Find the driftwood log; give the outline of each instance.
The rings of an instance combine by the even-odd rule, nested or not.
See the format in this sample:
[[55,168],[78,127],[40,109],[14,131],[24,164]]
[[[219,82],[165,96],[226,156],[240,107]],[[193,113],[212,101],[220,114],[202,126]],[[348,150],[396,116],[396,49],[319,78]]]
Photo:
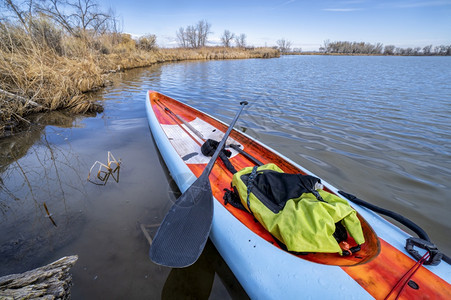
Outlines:
[[0,300],[9,299],[70,299],[70,288],[72,284],[72,277],[68,270],[77,262],[79,256],[75,255],[62,258],[45,266],[23,273],[4,276],[0,278]]
[[32,106],[32,107],[41,109],[45,110],[46,108],[39,104],[33,101],[20,96],[16,95],[4,90],[0,89],[0,94],[2,94],[11,100],[20,102],[22,105],[27,106]]

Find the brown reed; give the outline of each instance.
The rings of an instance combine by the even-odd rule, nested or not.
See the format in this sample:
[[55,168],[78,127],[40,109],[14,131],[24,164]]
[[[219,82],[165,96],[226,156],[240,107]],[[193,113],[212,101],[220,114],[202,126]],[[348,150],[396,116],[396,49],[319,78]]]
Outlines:
[[[0,94],[0,132],[17,123],[23,122],[28,114],[38,111],[68,109],[75,113],[97,112],[102,110],[102,106],[87,100],[86,93],[104,86],[109,73],[140,67],[144,67],[163,62],[189,60],[262,58],[277,57],[281,54],[278,50],[270,48],[245,49],[241,48],[206,47],[197,49],[158,49],[150,38],[134,41],[129,34],[111,33],[100,35],[95,35],[88,32],[83,38],[69,36],[44,19],[35,21],[37,27],[31,32],[18,25],[7,23],[0,24],[0,90],[7,92]],[[9,97],[9,92],[17,96],[13,98]]]

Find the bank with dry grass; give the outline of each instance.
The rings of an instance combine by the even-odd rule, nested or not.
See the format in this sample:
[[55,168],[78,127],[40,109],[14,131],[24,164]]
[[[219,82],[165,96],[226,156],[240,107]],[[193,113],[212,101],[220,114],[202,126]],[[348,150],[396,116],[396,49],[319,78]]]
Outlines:
[[244,49],[237,48],[208,47],[197,49],[158,49],[153,42],[145,39],[133,40],[130,35],[119,33],[96,35],[87,32],[81,37],[74,37],[63,33],[43,18],[33,31],[13,24],[0,23],[0,137],[6,131],[10,131],[27,122],[27,116],[35,112],[68,109],[75,113],[96,112],[103,111],[101,104],[87,101],[87,93],[103,87],[111,73],[139,67],[145,67],[157,63],[187,60],[266,58],[276,57],[280,55],[278,50],[267,48]]

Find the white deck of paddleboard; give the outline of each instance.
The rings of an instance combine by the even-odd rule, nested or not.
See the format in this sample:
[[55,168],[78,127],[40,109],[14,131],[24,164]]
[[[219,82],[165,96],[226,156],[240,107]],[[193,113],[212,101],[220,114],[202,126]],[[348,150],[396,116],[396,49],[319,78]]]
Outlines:
[[[316,299],[320,298],[331,299],[341,298],[346,299],[372,299],[372,296],[344,271],[340,267],[320,264],[301,259],[278,248],[264,240],[241,223],[215,199],[214,204],[214,216],[210,237],[217,249],[250,297],[254,299]],[[182,157],[190,151],[200,151],[200,147],[197,143],[183,152],[177,152],[175,146],[177,134],[169,138],[164,129],[166,125],[159,124],[150,104],[149,97],[147,93],[146,108],[150,127],[156,143],[172,176],[182,193],[197,179],[186,164]],[[372,211],[354,204],[351,200],[352,205],[372,227],[378,236],[405,254],[409,255],[404,248],[405,240],[409,235]],[[424,266],[449,283],[451,282],[451,268],[443,261],[439,266]],[[249,136],[244,134],[255,142],[282,157],[308,174],[315,175],[279,153]],[[334,192],[338,192],[335,187],[323,180],[323,184]],[[202,132],[206,138],[210,137],[206,131],[214,129],[209,128]],[[197,129],[195,123],[190,123]],[[218,141],[218,136],[213,137]]]
[[[178,125],[168,125],[162,124],[161,127],[174,148],[182,159],[188,164],[206,164],[210,161],[210,157],[205,156],[201,153],[199,144],[201,145],[205,142],[197,136],[184,124]],[[199,131],[205,139],[212,139],[217,141],[221,141],[224,135],[224,133],[218,130],[213,126],[199,118],[197,118],[188,123]],[[227,140],[226,145],[230,144],[241,145],[230,137]],[[239,153],[235,149],[225,147],[232,152],[231,158]]]

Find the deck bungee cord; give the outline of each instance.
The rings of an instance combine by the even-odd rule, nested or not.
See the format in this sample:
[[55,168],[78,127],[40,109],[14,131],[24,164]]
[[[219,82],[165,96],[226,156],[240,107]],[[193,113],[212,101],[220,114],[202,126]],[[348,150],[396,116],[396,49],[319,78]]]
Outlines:
[[[354,203],[360,205],[380,214],[387,216],[404,225],[418,235],[418,238],[412,237],[406,239],[406,244],[405,248],[408,253],[418,261],[423,260],[422,264],[429,265],[438,265],[442,260],[451,265],[451,258],[439,251],[435,244],[433,244],[427,233],[419,226],[407,218],[397,213],[377,206],[367,202],[351,194],[340,190],[338,193]],[[201,152],[206,156],[212,156],[218,147],[219,142],[211,139],[206,139],[201,133],[185,120],[180,115],[176,114],[159,101],[157,103],[163,107],[165,111],[169,113],[189,129],[193,133],[204,142],[201,146]],[[234,175],[237,171],[228,158],[231,154],[225,150],[226,144],[221,151],[219,156],[227,169]],[[226,146],[238,151],[251,161],[258,166],[262,166],[263,163],[239,147],[239,145],[231,144]],[[237,199],[230,194],[224,196],[226,203],[229,202],[237,207],[243,208],[245,207],[237,203],[233,203],[230,199]],[[425,261],[423,256],[414,248],[417,247],[424,249],[429,255]],[[339,242],[343,249],[347,248],[346,242]]]
[[408,253],[418,261],[424,258],[413,248],[415,246],[425,250],[429,253],[429,258],[423,263],[426,265],[438,265],[442,260],[451,265],[451,258],[438,250],[435,244],[432,243],[427,233],[419,226],[407,218],[395,212],[382,208],[358,198],[351,194],[341,191],[337,192],[349,200],[359,205],[378,213],[389,217],[404,225],[418,235],[418,238],[413,237],[407,238],[405,248]]
[[[224,141],[224,132],[229,131],[230,126],[213,117],[157,92],[149,92],[146,106],[151,132],[172,176],[182,192],[187,190],[197,178],[202,178],[207,165],[211,165],[210,154],[218,152],[217,157],[224,156],[223,162],[214,163],[209,180],[214,208],[210,238],[243,287],[251,298],[296,298],[302,290],[304,297],[334,296],[338,290],[341,297],[388,299],[425,297],[434,298],[451,298],[451,270],[447,264],[436,265],[442,257],[447,262],[447,257],[440,253],[433,244],[428,242],[429,236],[421,228],[413,231],[419,236],[415,238],[376,214],[382,214],[370,209],[352,198],[350,194],[344,195],[327,182],[323,182],[324,191],[317,191],[324,200],[330,195],[334,195],[353,206],[361,223],[365,239],[359,251],[355,253],[351,250],[355,244],[346,227],[342,232],[335,232],[334,237],[339,235],[340,249],[327,253],[315,252],[296,253],[279,243],[277,237],[268,232],[255,218],[263,206],[258,207],[255,197],[249,200],[254,216],[245,210],[247,201],[238,200],[242,208],[226,204],[223,200],[225,188],[230,188],[233,176],[246,168],[262,167],[274,162],[286,174],[315,175],[267,146],[238,130],[233,130],[228,141]],[[308,193],[307,200],[325,204],[312,193]],[[186,224],[187,227],[203,221],[197,214],[194,224]],[[185,254],[183,250],[169,251],[176,255]],[[191,228],[186,235],[195,235],[196,229]],[[327,285],[322,285],[320,279],[326,279]],[[407,239],[406,247],[400,242]],[[234,169],[227,167],[227,160]],[[252,194],[258,190],[254,185]],[[253,179],[258,185],[259,178]]]
[[[428,235],[422,228],[407,218],[395,212],[382,208],[358,198],[351,194],[339,190],[338,193],[353,202],[369,209],[377,213],[387,216],[404,225],[418,235],[418,238],[412,237],[406,239],[406,244],[405,248],[410,255],[418,261],[423,260],[423,264],[428,265],[438,265],[442,260],[451,265],[451,258],[438,250],[435,244],[433,244]],[[213,140],[205,140],[201,134],[191,126],[187,126],[197,135],[205,141],[201,148],[204,155],[211,156],[216,149],[219,143]],[[232,144],[228,146],[236,150],[241,150],[242,154],[258,166],[262,166],[264,164],[250,154],[240,149],[237,145]],[[228,190],[229,193],[224,196],[225,201],[230,203],[236,207],[245,208],[238,203],[234,203],[232,199],[237,199]],[[221,158],[228,170],[233,174],[237,172],[236,170],[227,158],[228,157],[221,156]],[[429,253],[428,257],[425,261],[423,256],[414,248],[418,247],[425,250]],[[190,124],[183,120],[180,116],[176,115],[169,109],[165,107],[165,110],[175,116],[186,125]],[[346,242],[340,242],[342,247],[346,247]]]

